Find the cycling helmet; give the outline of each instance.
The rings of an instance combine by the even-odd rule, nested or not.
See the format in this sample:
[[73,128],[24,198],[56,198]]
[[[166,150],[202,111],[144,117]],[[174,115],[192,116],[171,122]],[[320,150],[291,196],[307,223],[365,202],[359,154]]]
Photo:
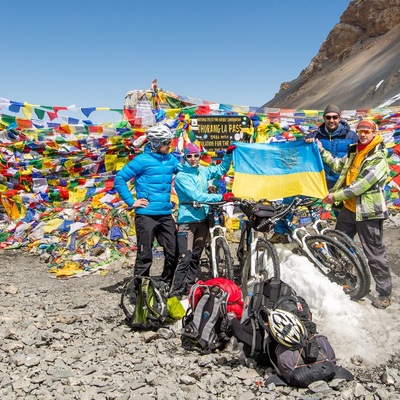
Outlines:
[[161,124],[163,125],[156,125],[146,130],[146,137],[150,144],[150,146],[153,151],[157,149],[162,143],[163,142],[167,142],[172,140],[174,136],[172,132],[168,126]]
[[295,348],[305,347],[308,334],[307,336],[307,331],[303,323],[297,316],[290,312],[280,309],[273,310],[270,310],[268,316],[269,327],[271,334],[276,341],[287,347]]

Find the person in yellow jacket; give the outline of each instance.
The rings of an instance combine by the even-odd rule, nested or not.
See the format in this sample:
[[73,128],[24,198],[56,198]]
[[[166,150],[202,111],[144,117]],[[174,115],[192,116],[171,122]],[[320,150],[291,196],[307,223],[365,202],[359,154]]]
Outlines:
[[383,241],[383,220],[389,217],[385,197],[385,185],[388,179],[389,171],[387,160],[387,151],[376,125],[372,120],[362,119],[356,127],[359,138],[358,143],[350,145],[347,154],[341,158],[335,158],[328,151],[323,149],[322,144],[316,140],[324,163],[340,174],[336,183],[324,200],[328,204],[343,202],[343,206],[337,218],[336,228],[352,238],[358,234],[364,253],[367,257],[372,276],[375,281],[378,297],[373,300],[372,305],[377,308],[385,310],[391,303],[392,281],[389,267],[387,263]]

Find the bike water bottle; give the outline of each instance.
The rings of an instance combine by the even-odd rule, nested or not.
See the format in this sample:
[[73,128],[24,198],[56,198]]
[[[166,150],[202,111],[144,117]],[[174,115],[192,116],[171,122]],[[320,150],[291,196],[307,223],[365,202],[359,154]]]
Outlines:
[[217,212],[215,212],[213,213],[214,219],[214,225],[219,225],[220,223],[219,216]]

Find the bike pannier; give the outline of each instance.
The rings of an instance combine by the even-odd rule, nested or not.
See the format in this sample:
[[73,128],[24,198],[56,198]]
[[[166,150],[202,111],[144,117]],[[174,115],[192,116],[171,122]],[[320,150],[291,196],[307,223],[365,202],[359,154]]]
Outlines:
[[[275,216],[276,214],[276,210],[274,206],[266,204],[258,204],[254,206],[253,212],[251,218],[251,222],[252,228],[257,230],[257,228],[261,222],[262,223],[267,217],[267,219]],[[266,232],[270,230],[270,225],[271,224],[267,223],[259,230],[262,232]]]

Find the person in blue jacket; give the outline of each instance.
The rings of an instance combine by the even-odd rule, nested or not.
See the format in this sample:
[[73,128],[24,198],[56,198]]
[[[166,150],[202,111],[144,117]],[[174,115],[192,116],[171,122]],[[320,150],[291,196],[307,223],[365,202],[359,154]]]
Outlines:
[[194,201],[205,202],[231,201],[234,196],[232,193],[218,194],[212,194],[208,193],[208,181],[216,177],[221,176],[228,171],[232,160],[232,153],[236,146],[232,145],[228,147],[225,155],[221,163],[217,166],[204,167],[199,164],[201,153],[200,148],[190,143],[185,150],[185,162],[181,170],[177,175],[175,179],[175,190],[179,198],[178,219],[178,242],[179,258],[170,293],[170,297],[176,296],[180,299],[195,282],[199,269],[199,261],[209,233],[207,220],[208,210],[207,205],[196,209],[192,205],[181,203]]
[[[134,270],[134,275],[149,276],[153,258],[152,250],[155,237],[163,249],[165,259],[161,279],[171,285],[178,258],[176,235],[176,225],[172,216],[171,189],[173,177],[182,166],[176,157],[169,152],[173,134],[167,125],[157,125],[149,128],[146,132],[147,143],[142,154],[138,155],[119,171],[114,180],[114,186],[120,197],[128,206],[135,208],[135,221],[138,250]],[[136,193],[136,201],[132,195],[126,183],[134,178],[134,186]]]
[[[324,122],[314,131],[307,135],[306,139],[318,139],[321,143],[323,148],[331,153],[335,157],[341,158],[347,154],[348,146],[351,144],[358,142],[358,136],[356,132],[352,131],[348,123],[343,119],[341,119],[341,112],[337,105],[329,104],[325,109],[323,115]],[[283,222],[279,221],[274,229],[274,233],[270,240],[273,243],[288,243],[287,230]],[[335,173],[331,168],[324,163],[325,174],[328,190],[332,188],[336,182],[340,174]],[[287,198],[282,201],[286,204],[290,204],[293,198]]]

